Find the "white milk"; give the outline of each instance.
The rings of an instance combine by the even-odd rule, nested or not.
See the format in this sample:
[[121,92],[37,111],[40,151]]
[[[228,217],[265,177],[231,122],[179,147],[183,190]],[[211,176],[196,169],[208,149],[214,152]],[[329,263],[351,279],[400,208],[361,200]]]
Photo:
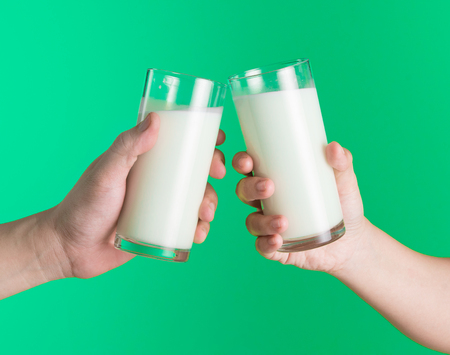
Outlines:
[[[118,224],[117,233],[122,236],[134,240],[170,248],[185,249],[191,248],[198,220],[199,208],[203,198],[218,132],[223,107],[215,108],[188,110],[162,111],[155,111],[159,115],[161,124],[157,141],[154,147],[148,152],[138,157],[127,179],[127,188],[125,200]],[[147,103],[144,113],[139,116],[144,117],[155,108],[164,108],[156,101]]]
[[289,224],[287,231],[281,234],[284,240],[301,238],[325,232],[340,223],[343,218],[333,171],[326,161],[325,150],[327,142],[316,89],[308,88],[279,91],[236,97],[234,100],[247,148],[254,161],[255,176],[267,177],[274,181],[275,189],[273,196],[263,201],[264,215],[280,214],[287,217]]

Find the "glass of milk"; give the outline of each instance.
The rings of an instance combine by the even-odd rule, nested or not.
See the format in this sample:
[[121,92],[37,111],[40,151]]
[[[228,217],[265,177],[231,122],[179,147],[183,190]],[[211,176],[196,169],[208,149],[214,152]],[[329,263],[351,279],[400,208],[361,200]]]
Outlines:
[[291,61],[254,69],[230,77],[229,82],[248,153],[253,159],[255,176],[270,178],[275,184],[274,194],[263,202],[263,214],[268,215],[283,215],[287,217],[289,225],[287,230],[282,235],[284,242],[279,252],[295,252],[319,247],[335,241],[345,233],[344,222],[333,170],[327,162],[325,152],[327,141],[316,90],[308,58]]
[[139,156],[128,177],[125,201],[119,218],[115,242],[115,248],[131,253],[152,258],[178,262],[184,262],[188,260],[198,220],[199,207],[203,199],[220,124],[227,85],[222,83],[179,73],[155,69],[148,69],[139,111],[137,123],[142,122],[150,112],[156,112],[160,118],[160,128],[156,145],[149,151]]

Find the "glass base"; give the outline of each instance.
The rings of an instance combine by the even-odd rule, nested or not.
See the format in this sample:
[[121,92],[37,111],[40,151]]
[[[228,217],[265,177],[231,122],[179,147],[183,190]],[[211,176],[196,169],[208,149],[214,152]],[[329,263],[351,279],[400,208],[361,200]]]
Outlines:
[[115,248],[126,252],[150,258],[169,261],[174,262],[185,262],[189,259],[190,250],[186,249],[180,249],[163,247],[157,245],[134,241],[120,235],[116,233],[114,244]]
[[345,234],[345,227],[343,219],[341,222],[328,231],[323,233],[296,239],[285,240],[283,244],[280,249],[277,250],[280,252],[296,252],[303,251],[320,247],[328,244],[333,242],[337,240]]

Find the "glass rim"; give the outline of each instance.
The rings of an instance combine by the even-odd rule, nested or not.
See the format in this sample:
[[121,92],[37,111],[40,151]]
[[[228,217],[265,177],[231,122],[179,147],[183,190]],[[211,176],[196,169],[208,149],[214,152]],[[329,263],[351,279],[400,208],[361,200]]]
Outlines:
[[150,71],[154,71],[163,72],[171,74],[178,76],[185,76],[197,79],[200,79],[205,80],[211,82],[216,85],[224,87],[226,89],[228,85],[228,84],[223,83],[218,81],[205,78],[188,74],[181,73],[167,70],[155,68],[148,68],[147,71],[148,74]]
[[[246,79],[263,75],[277,71],[288,67],[295,66],[309,62],[309,58],[298,58],[300,59],[289,60],[272,64],[267,65],[251,69],[233,75],[228,78],[229,83],[230,82],[238,80]],[[256,71],[260,71],[254,74],[251,73]]]

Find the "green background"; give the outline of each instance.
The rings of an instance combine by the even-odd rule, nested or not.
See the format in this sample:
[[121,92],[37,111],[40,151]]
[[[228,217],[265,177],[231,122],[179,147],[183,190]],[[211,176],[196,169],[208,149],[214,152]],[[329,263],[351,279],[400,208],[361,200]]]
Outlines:
[[[0,223],[14,220],[51,207],[64,198],[88,164],[111,144],[117,134],[134,125],[147,67],[155,67],[225,81],[228,76],[249,68],[304,56],[311,59],[329,141],[337,140],[352,152],[368,219],[412,249],[433,255],[450,256],[448,229],[450,167],[448,160],[450,50],[449,1],[372,1],[291,0],[287,1],[246,0],[98,1],[8,1],[0,3],[1,138]],[[206,243],[194,247],[189,263],[179,265],[139,257],[119,268],[90,280],[70,279],[52,282],[0,301],[0,354],[10,354],[230,354],[422,354],[435,353],[410,341],[341,283],[327,274],[303,270],[262,259],[254,249],[254,238],[247,233],[243,222],[252,209],[241,204],[233,193],[240,176],[231,169],[232,154],[245,148],[232,100],[228,97],[221,125],[228,137],[223,149],[227,158],[228,177],[213,183],[219,195],[218,211]]]

